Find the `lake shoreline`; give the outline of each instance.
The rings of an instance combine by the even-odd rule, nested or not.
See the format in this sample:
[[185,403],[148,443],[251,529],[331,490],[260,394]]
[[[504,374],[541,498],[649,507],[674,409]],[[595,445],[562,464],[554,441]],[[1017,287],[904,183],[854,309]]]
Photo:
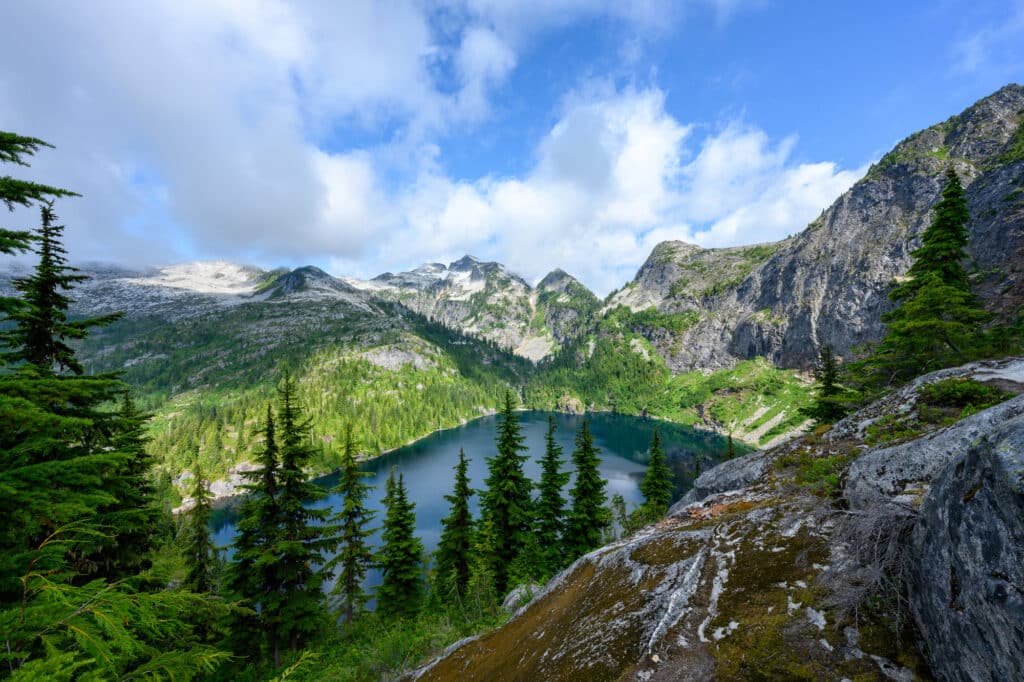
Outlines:
[[[582,412],[559,409],[516,408],[516,414],[539,412],[559,414],[572,417],[585,417],[589,415],[614,415],[646,421],[656,421],[700,432],[722,436],[727,435],[701,425],[690,425],[667,418],[649,414],[637,415],[609,410],[596,410],[586,409]],[[246,495],[240,488],[245,483],[239,478],[241,471],[253,466],[252,462],[245,460],[232,465],[227,479],[215,479],[207,482],[211,487],[218,484],[222,490],[213,494],[211,503],[215,509],[224,509],[239,503]],[[383,450],[371,456],[357,459],[359,464],[368,463],[413,445],[436,434],[464,427],[472,423],[498,414],[497,410],[491,410],[476,417],[464,420],[459,424],[434,429],[401,445]],[[180,505],[170,511],[175,515],[190,511],[194,504],[190,497],[183,497]],[[317,472],[311,475],[308,480],[315,481],[338,473],[342,469],[338,467],[325,472]]]

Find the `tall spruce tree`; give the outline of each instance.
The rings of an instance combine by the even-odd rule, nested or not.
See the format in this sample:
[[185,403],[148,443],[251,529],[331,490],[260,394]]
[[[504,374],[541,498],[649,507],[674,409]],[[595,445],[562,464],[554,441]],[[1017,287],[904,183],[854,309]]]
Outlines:
[[826,344],[822,346],[819,352],[819,359],[814,372],[816,381],[815,400],[811,405],[801,410],[802,414],[811,418],[818,424],[832,424],[842,418],[848,411],[843,401],[844,390],[840,383],[840,371],[839,366],[830,346]]
[[464,452],[460,447],[459,460],[455,467],[455,479],[452,494],[444,496],[450,505],[449,514],[442,521],[442,530],[436,554],[436,572],[435,587],[443,603],[453,604],[462,604],[470,581],[473,564],[475,525],[469,503],[474,492],[470,486],[468,471],[468,461]]
[[563,544],[563,538],[565,533],[566,499],[562,493],[571,476],[571,472],[561,470],[564,463],[562,456],[563,450],[555,438],[556,427],[553,415],[548,416],[548,427],[545,437],[545,450],[541,463],[541,477],[538,487],[538,498],[536,502],[536,532],[545,571],[549,576],[564,567],[566,560]]
[[232,649],[241,655],[251,656],[255,642],[267,653],[279,652],[279,614],[268,607],[275,602],[280,583],[278,578],[276,549],[280,527],[280,510],[278,504],[279,455],[272,407],[268,403],[262,431],[263,443],[256,469],[242,474],[248,479],[243,489],[246,493],[240,507],[232,560],[228,567],[226,580],[228,595],[242,601],[254,611],[232,613],[229,629]]
[[386,509],[382,533],[383,544],[379,556],[379,565],[383,574],[382,582],[377,591],[377,612],[385,621],[414,617],[420,610],[423,592],[422,569],[423,543],[415,534],[416,521],[414,512],[415,504],[408,500],[403,477],[400,473],[396,480],[393,467],[386,484],[386,494],[383,500]]
[[61,241],[64,226],[56,224],[57,217],[50,204],[41,207],[41,226],[36,239],[39,258],[32,275],[14,280],[14,288],[22,294],[21,304],[10,311],[9,316],[14,325],[12,329],[0,334],[0,343],[7,348],[3,355],[8,363],[26,362],[46,369],[69,370],[75,374],[82,374],[83,370],[72,349],[66,342],[85,338],[90,328],[111,323],[123,317],[122,312],[89,319],[72,321],[67,318],[70,300],[64,293],[88,278],[67,264]]
[[204,478],[202,469],[197,466],[193,476],[190,494],[194,504],[185,517],[183,524],[183,542],[186,564],[188,571],[181,585],[186,589],[199,594],[209,594],[218,590],[218,559],[219,551],[212,541],[209,531],[209,525],[212,514],[212,495]]
[[[324,566],[329,551],[336,547],[336,528],[328,524],[330,511],[311,506],[326,496],[326,492],[307,478],[305,470],[313,453],[309,440],[309,422],[303,417],[295,395],[296,389],[293,377],[286,373],[278,389],[277,426],[279,430],[278,444],[280,456],[277,503],[280,514],[280,524],[273,551],[276,561],[275,571],[280,584],[277,594],[266,596],[265,607],[277,616],[279,638],[295,652],[319,630],[326,605],[322,586],[328,574]],[[275,667],[280,665],[279,651],[275,649]]]
[[600,546],[604,530],[610,522],[610,512],[606,506],[607,498],[605,490],[606,482],[600,475],[599,467],[600,463],[599,450],[594,444],[588,420],[584,419],[575,439],[576,447],[571,456],[575,466],[575,482],[571,492],[572,508],[568,518],[565,542],[566,551],[570,560],[577,558]]
[[529,544],[533,526],[533,514],[531,494],[532,482],[524,475],[523,466],[528,456],[520,454],[525,448],[518,417],[513,410],[511,391],[506,391],[504,406],[500,415],[500,422],[496,438],[497,456],[487,459],[489,474],[485,482],[486,488],[481,494],[481,518],[489,523],[493,532],[494,545],[486,552],[486,559],[491,565],[495,589],[502,595],[509,586],[510,570],[517,557]]
[[667,512],[674,488],[674,478],[662,449],[659,431],[655,428],[649,450],[650,457],[647,471],[640,487],[645,500],[645,519],[659,518]]
[[366,506],[366,498],[372,487],[362,480],[371,474],[359,470],[355,457],[357,445],[353,436],[351,424],[346,424],[344,437],[345,441],[339,482],[332,492],[343,497],[342,507],[331,520],[339,532],[338,538],[339,552],[327,565],[328,570],[336,573],[335,584],[331,593],[339,598],[342,612],[346,622],[351,623],[362,610],[367,598],[362,585],[368,571],[374,564],[374,555],[368,540],[373,531],[367,527],[376,514]]
[[941,198],[934,208],[933,220],[922,236],[922,245],[911,254],[914,260],[906,280],[891,291],[890,297],[898,307],[882,316],[887,328],[885,337],[869,358],[853,365],[853,371],[869,391],[904,381],[926,372],[960,363],[978,356],[985,346],[981,325],[992,317],[981,308],[970,289],[968,277],[962,265],[969,236],[966,227],[970,217],[964,190],[954,170],[949,169]]

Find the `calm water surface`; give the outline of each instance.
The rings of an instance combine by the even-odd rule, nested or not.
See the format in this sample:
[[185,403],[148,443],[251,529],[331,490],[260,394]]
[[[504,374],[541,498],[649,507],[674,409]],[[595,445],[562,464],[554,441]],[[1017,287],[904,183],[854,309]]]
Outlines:
[[[375,487],[369,492],[368,503],[379,512],[373,524],[379,528],[383,515],[384,484],[392,466],[404,475],[409,498],[415,504],[418,532],[428,552],[433,552],[439,540],[442,520],[450,511],[443,495],[451,493],[459,449],[464,449],[470,461],[469,472],[473,489],[482,489],[487,473],[486,458],[496,455],[494,440],[498,419],[490,415],[455,428],[435,433],[414,443],[361,465],[362,470],[374,474],[364,480]],[[698,453],[707,459],[716,459],[725,449],[724,439],[719,436],[680,425],[620,415],[599,413],[587,415],[596,446],[600,448],[601,474],[608,482],[607,491],[609,499],[615,493],[621,494],[629,507],[642,502],[639,486],[647,466],[647,451],[654,427],[658,426],[664,448],[680,480],[691,465],[693,456]],[[548,412],[528,411],[519,413],[529,457],[524,472],[536,483],[540,477],[539,461],[543,454]],[[566,469],[570,469],[574,437],[583,420],[582,416],[553,413],[557,427],[556,439],[563,446]],[[235,534],[236,509],[229,507],[215,511],[211,529],[215,543],[223,547],[230,546]],[[332,493],[316,506],[339,509],[342,497]],[[330,490],[338,483],[338,474],[333,474],[317,480],[318,484]],[[365,584],[369,589],[380,583],[380,573],[372,571]],[[478,494],[470,498],[474,514],[478,513]],[[378,534],[372,539],[375,544],[379,542]]]

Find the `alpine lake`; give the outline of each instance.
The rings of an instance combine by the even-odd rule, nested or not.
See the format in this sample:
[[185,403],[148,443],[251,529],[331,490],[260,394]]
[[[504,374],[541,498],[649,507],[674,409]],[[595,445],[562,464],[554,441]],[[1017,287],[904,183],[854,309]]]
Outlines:
[[[564,470],[572,470],[571,456],[575,435],[584,418],[588,419],[601,462],[600,470],[607,483],[606,491],[609,501],[615,493],[622,495],[629,510],[643,502],[640,487],[648,462],[648,450],[654,429],[658,428],[663,448],[676,479],[676,498],[689,486],[695,456],[701,456],[703,469],[720,460],[726,449],[726,438],[714,433],[660,420],[609,413],[589,413],[585,416],[539,411],[523,411],[518,413],[528,457],[524,467],[526,475],[536,483],[540,477],[540,466],[549,414],[555,418],[557,442],[563,447]],[[383,518],[384,484],[392,467],[403,474],[410,501],[414,502],[418,534],[429,554],[436,549],[440,536],[442,519],[450,512],[444,496],[451,493],[459,450],[463,449],[470,461],[468,469],[472,488],[480,491],[487,476],[487,458],[496,455],[495,440],[498,416],[486,416],[454,428],[436,432],[403,447],[362,463],[359,467],[370,474],[364,481],[372,486],[366,503],[378,513],[370,525],[377,530],[372,539],[374,545],[379,544],[379,527]],[[230,504],[215,510],[210,530],[215,543],[229,551],[236,532],[237,507]],[[343,497],[331,492],[316,506],[333,509],[340,508]],[[338,484],[338,473],[316,479],[316,483],[329,491]],[[382,581],[378,570],[370,570],[365,586],[370,591]],[[470,498],[474,514],[478,516],[479,494]],[[566,494],[573,484],[570,479]],[[737,444],[741,453],[747,451]]]

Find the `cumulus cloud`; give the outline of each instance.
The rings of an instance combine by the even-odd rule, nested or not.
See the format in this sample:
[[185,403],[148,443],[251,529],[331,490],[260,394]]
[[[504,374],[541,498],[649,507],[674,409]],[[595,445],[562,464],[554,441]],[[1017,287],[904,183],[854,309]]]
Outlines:
[[[656,243],[668,238],[717,245],[774,239],[799,229],[856,178],[828,163],[805,164],[792,161],[795,138],[773,141],[753,125],[733,122],[708,132],[706,122],[684,122],[666,111],[665,94],[656,87],[617,86],[599,79],[584,82],[553,108],[557,119],[532,151],[533,165],[520,175],[453,179],[443,171],[444,136],[472,133],[536,36],[582,17],[605,17],[629,26],[629,37],[661,30],[688,6],[703,5],[724,16],[736,10],[736,0],[618,3],[595,0],[519,1],[457,0],[429,5],[411,1],[341,3],[246,0],[65,3],[43,0],[6,9],[4,41],[0,41],[0,116],[5,128],[47,139],[60,147],[37,156],[28,175],[78,190],[85,197],[60,203],[71,251],[80,259],[148,263],[200,256],[253,260],[266,264],[316,262],[361,277],[467,254],[500,260],[528,277],[538,278],[554,267],[565,267],[602,294],[628,279]],[[361,130],[371,142],[336,144],[339,131],[358,137]]]

